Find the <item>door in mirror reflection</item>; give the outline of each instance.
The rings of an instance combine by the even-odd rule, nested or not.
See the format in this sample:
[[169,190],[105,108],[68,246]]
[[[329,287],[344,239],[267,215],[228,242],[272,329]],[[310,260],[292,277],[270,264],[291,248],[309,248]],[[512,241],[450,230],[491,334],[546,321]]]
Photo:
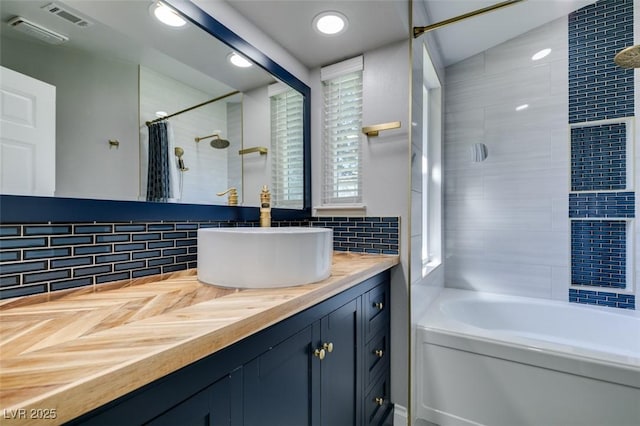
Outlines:
[[7,194],[49,196],[54,195],[55,185],[55,104],[56,88],[52,85],[0,66],[0,193]]

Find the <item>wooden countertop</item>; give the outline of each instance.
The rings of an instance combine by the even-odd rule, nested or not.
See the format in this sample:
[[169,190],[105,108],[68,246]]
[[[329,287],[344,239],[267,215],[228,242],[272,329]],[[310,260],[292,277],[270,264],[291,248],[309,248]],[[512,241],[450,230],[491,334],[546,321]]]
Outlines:
[[0,301],[0,424],[42,425],[63,423],[181,368],[345,290],[362,281],[397,264],[398,256],[370,255],[342,252],[334,252],[331,277],[321,282],[302,286],[273,289],[230,289],[199,283],[195,270],[169,275],[163,279],[146,279],[95,286],[47,296],[31,296]]

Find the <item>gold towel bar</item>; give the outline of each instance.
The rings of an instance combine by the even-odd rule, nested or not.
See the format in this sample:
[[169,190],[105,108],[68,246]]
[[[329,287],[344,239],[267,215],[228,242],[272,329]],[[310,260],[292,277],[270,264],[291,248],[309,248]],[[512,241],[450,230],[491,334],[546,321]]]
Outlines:
[[264,147],[251,147],[253,148],[248,148],[240,150],[239,149],[239,154],[242,155],[258,152],[262,155],[263,155],[267,154],[268,150],[268,148]]
[[362,130],[363,133],[370,137],[373,136],[378,136],[380,131],[387,130],[396,129],[401,127],[401,121],[396,121],[394,122],[385,123],[372,126],[363,127]]

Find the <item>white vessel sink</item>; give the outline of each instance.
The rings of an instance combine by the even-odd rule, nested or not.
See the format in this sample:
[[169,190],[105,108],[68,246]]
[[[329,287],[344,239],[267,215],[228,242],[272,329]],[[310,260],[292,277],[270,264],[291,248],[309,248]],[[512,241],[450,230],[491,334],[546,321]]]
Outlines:
[[225,287],[248,288],[274,288],[301,285],[320,281],[329,277],[331,270],[333,247],[333,229],[325,228],[295,227],[280,227],[278,228],[207,228],[198,230],[198,247],[197,264],[198,278],[201,282]]

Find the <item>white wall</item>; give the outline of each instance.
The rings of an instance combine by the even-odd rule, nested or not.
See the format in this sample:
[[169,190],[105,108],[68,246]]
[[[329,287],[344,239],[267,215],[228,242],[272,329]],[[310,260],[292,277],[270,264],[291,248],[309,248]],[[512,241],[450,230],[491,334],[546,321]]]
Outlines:
[[[568,213],[569,143],[568,129],[567,46],[567,21],[566,16],[447,68],[445,91],[445,189],[446,285],[451,287],[545,298],[568,299],[570,240]],[[478,141],[488,146],[488,158],[482,163],[471,162],[470,146]],[[554,49],[547,58],[534,62],[529,59],[535,52],[547,47]],[[515,106],[529,104],[528,109],[516,113]]]
[[[52,49],[43,43],[17,40],[3,36],[2,43],[2,62],[4,66],[56,86],[56,195],[83,198],[116,199],[136,200],[138,193],[138,72],[137,65],[109,59],[63,47]],[[110,149],[108,142],[111,138],[120,141],[120,147]]]
[[269,148],[269,152],[266,156],[256,153],[247,154],[242,156],[243,172],[243,206],[259,206],[261,189],[263,185],[270,185],[271,179],[271,154],[270,100],[268,94],[268,85],[244,93],[243,100],[243,138],[243,149],[260,146]]
[[[366,216],[400,216],[400,267],[394,268],[391,279],[391,344],[392,348],[391,371],[391,389],[392,401],[406,407],[408,399],[408,286],[408,262],[409,240],[406,236],[409,220],[410,151],[409,146],[409,73],[410,59],[408,42],[400,42],[364,53],[363,88],[363,126],[401,120],[402,129],[380,132],[380,136],[367,138],[363,134],[363,201],[367,211],[360,214]],[[322,168],[322,90],[319,68],[311,72],[312,87],[312,206],[319,206],[321,198]],[[330,215],[343,215],[332,211]]]

